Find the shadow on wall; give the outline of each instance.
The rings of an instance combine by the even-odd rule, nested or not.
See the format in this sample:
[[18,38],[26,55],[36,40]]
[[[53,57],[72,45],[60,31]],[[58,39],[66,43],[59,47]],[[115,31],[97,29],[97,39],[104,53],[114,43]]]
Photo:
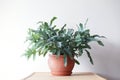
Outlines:
[[93,68],[95,73],[96,73],[104,77],[108,80],[120,80],[120,44],[116,44],[108,42],[109,41],[104,41],[105,46],[102,48],[98,48],[98,47],[97,45],[93,45],[92,48],[93,48],[91,53],[93,53],[92,58],[93,56],[94,62],[94,68]]

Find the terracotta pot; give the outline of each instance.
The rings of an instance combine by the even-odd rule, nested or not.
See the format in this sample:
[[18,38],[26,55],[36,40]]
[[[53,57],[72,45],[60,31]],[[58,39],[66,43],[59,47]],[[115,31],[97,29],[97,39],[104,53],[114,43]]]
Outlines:
[[71,60],[70,57],[67,57],[67,62],[68,60],[67,64],[68,63],[66,67],[64,65],[64,59],[63,55],[61,55],[57,58],[56,59],[56,55],[49,55],[48,64],[49,67],[51,71],[51,74],[55,76],[68,76],[72,74],[72,70],[74,66],[75,63],[74,60]]

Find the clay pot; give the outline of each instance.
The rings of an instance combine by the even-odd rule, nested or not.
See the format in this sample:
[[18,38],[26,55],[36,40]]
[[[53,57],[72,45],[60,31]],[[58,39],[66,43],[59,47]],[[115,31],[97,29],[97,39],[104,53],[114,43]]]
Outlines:
[[51,71],[51,74],[55,76],[68,76],[72,74],[72,70],[74,66],[75,63],[73,59],[72,61],[70,57],[67,57],[67,62],[68,60],[67,65],[65,68],[64,63],[64,59],[63,55],[61,55],[57,58],[56,59],[56,55],[49,55],[48,61],[48,65]]

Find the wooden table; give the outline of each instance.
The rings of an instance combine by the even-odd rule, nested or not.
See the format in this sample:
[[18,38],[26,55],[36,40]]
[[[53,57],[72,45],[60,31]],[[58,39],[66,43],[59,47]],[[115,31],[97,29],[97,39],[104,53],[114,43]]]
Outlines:
[[22,80],[107,80],[93,73],[89,72],[73,73],[71,76],[53,76],[48,72],[34,72],[34,73]]

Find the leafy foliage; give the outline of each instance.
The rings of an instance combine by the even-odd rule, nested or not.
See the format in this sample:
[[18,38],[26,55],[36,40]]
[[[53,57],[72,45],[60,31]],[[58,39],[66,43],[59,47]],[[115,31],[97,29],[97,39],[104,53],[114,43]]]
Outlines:
[[66,67],[67,63],[67,56],[68,56],[72,59],[78,64],[81,64],[74,58],[81,56],[82,56],[83,53],[86,52],[90,60],[91,64],[93,64],[93,61],[89,51],[87,50],[92,48],[91,47],[89,44],[90,42],[94,41],[98,43],[99,45],[104,46],[104,44],[98,39],[100,38],[104,38],[104,36],[95,35],[91,35],[90,32],[90,30],[85,27],[87,22],[87,20],[84,26],[81,22],[77,27],[78,27],[77,31],[74,31],[74,29],[66,29],[66,24],[61,28],[56,28],[56,25],[53,25],[53,23],[57,18],[58,17],[54,17],[49,21],[51,22],[42,22],[42,21],[38,23],[39,25],[39,26],[36,30],[34,29],[30,29],[28,30],[28,34],[27,41],[31,42],[30,43],[30,44],[24,55],[29,59],[32,55],[34,59],[36,55],[41,55],[45,56],[48,52],[50,52],[54,55],[57,55],[58,58],[60,55],[64,55],[64,64]]

